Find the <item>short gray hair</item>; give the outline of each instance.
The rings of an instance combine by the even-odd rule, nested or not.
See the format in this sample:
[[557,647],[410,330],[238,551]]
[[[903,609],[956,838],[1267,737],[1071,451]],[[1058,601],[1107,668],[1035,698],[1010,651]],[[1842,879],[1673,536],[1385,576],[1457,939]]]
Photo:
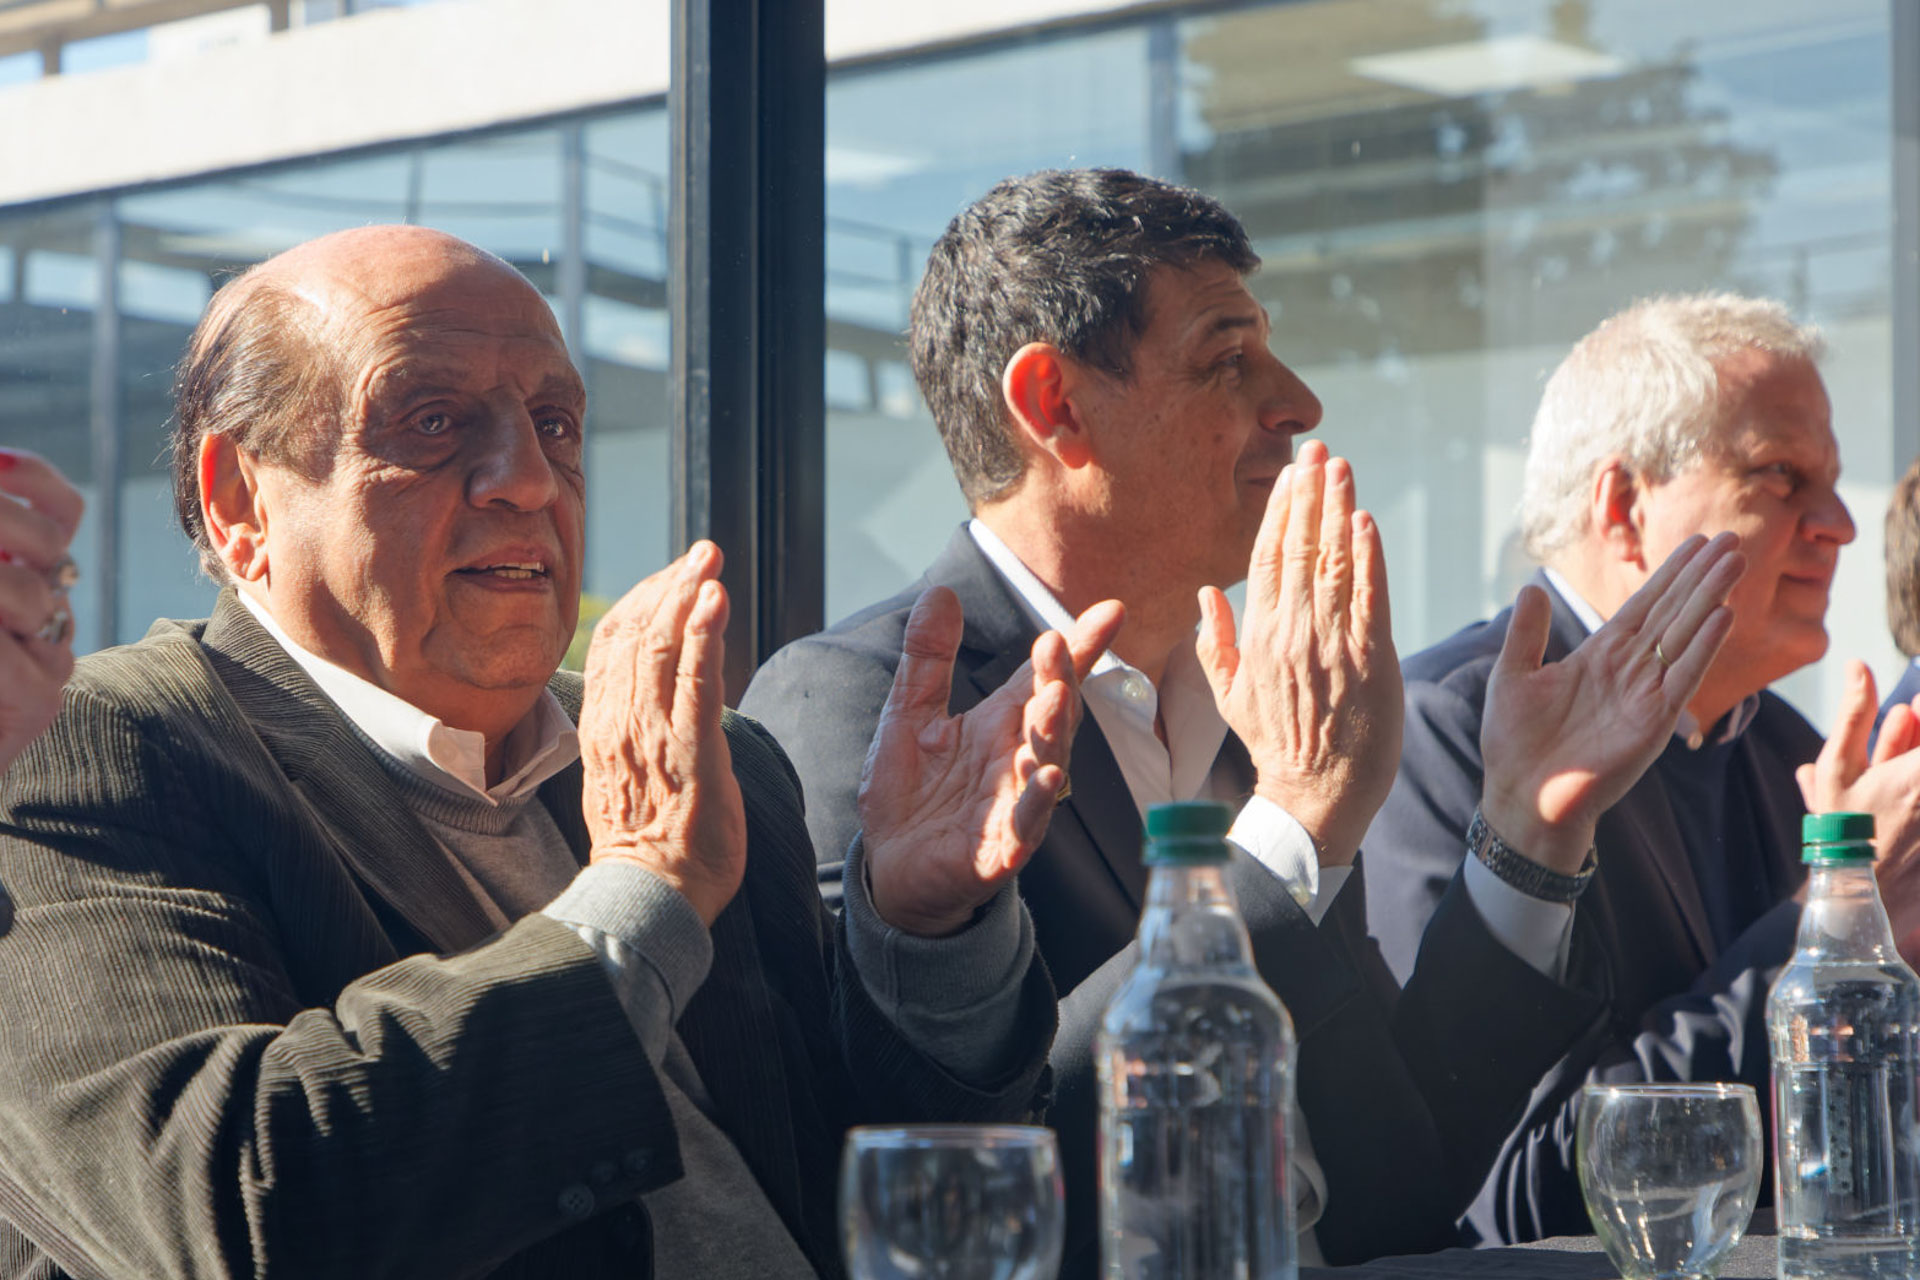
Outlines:
[[1613,316],[1576,344],[1549,379],[1532,425],[1520,506],[1521,530],[1528,552],[1541,563],[1576,540],[1582,532],[1593,473],[1605,458],[1618,455],[1644,483],[1663,483],[1697,461],[1726,417],[1717,365],[1745,349],[1817,363],[1825,351],[1818,329],[1796,323],[1782,303],[1725,293],[1650,297]]

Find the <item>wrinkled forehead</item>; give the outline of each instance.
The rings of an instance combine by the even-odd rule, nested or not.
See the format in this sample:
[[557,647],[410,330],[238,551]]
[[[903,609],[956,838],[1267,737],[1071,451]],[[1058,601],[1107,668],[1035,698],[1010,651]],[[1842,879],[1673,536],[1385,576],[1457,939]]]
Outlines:
[[558,337],[558,325],[546,301],[523,276],[502,261],[472,253],[454,251],[443,254],[416,253],[384,261],[378,259],[327,264],[331,269],[300,271],[284,281],[286,289],[309,305],[317,325],[344,342],[365,331],[380,332],[402,324],[428,323],[444,333],[536,338]]
[[312,339],[338,361],[345,379],[357,393],[419,380],[449,385],[511,385],[525,392],[538,384],[564,384],[578,395],[584,394],[550,306],[524,277],[496,259],[457,252],[445,255],[419,255],[370,271],[360,264],[329,271],[307,271],[285,282],[313,323]]

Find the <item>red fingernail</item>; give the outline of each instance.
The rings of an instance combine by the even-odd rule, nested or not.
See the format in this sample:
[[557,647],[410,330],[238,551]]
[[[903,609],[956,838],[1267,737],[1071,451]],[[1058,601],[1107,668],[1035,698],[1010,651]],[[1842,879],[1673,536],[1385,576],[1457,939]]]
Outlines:
[[9,470],[19,462],[19,455],[8,449],[0,448],[0,471]]

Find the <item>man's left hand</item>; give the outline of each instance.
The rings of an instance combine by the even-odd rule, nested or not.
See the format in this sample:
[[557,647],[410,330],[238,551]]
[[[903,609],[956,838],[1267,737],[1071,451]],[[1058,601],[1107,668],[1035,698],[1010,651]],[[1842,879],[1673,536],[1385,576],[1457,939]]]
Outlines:
[[583,809],[591,841],[591,860],[627,859],[661,876],[687,899],[710,927],[738,890],[745,871],[746,841],[743,803],[722,724],[724,639],[729,603],[719,579],[722,557],[716,545],[702,540],[671,565],[630,590],[597,624],[587,660],[586,693],[578,728],[584,770]]
[[1870,812],[1875,818],[1876,876],[1902,955],[1920,960],[1920,751],[1913,750],[1920,737],[1913,709],[1904,705],[1891,709],[1869,756],[1869,743],[1877,701],[1873,678],[1864,664],[1856,660],[1849,665],[1848,680],[1833,730],[1815,762],[1798,766],[1796,777],[1809,812]]
[[872,904],[884,921],[908,933],[936,938],[957,932],[1020,868],[1044,836],[1053,807],[1067,784],[1066,768],[1079,709],[1078,683],[1116,635],[1124,614],[1117,601],[1102,602],[1082,615],[1068,638],[1050,630],[1035,641],[1031,658],[996,693],[960,717],[947,716],[953,664],[963,630],[959,600],[950,590],[936,586],[921,596],[908,620],[899,667],[863,771],[858,800]]
[[1545,590],[1531,584],[1520,591],[1488,687],[1480,738],[1485,769],[1481,805],[1485,820],[1501,838],[1530,858],[1564,874],[1575,874],[1593,845],[1600,816],[1622,798],[1659,756],[1718,653],[1733,621],[1725,600],[1746,569],[1735,535],[1723,533],[1710,540],[1697,535],[1683,541],[1609,620],[1561,661],[1542,663],[1550,639],[1551,607]]
[[1238,637],[1229,604],[1218,587],[1203,587],[1197,652],[1222,716],[1247,748],[1257,771],[1256,793],[1280,806],[1308,830],[1323,866],[1351,865],[1363,836],[1391,788],[1399,761],[1404,716],[1402,681],[1391,635],[1384,556],[1378,527],[1367,512],[1356,508],[1352,467],[1311,440],[1281,474],[1269,499],[1249,569],[1245,615]]

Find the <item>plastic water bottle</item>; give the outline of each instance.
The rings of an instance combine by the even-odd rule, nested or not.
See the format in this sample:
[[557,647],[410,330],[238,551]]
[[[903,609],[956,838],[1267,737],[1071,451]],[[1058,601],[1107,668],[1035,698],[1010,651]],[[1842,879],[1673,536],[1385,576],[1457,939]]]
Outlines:
[[1295,1036],[1289,1014],[1253,968],[1249,939],[1224,876],[1230,813],[1218,804],[1188,803],[1154,807],[1147,816],[1148,897],[1139,928],[1139,962],[1108,1007],[1096,1044],[1101,1104],[1099,1168],[1103,1275],[1110,1280],[1292,1280],[1298,1274],[1290,1161]]
[[1804,855],[1811,876],[1794,957],[1771,991],[1768,1007],[1774,1089],[1776,1205],[1780,1278],[1907,1278],[1920,1276],[1920,1093],[1920,978],[1900,959],[1877,887],[1873,866],[1873,818],[1867,813],[1808,814],[1803,825]]

